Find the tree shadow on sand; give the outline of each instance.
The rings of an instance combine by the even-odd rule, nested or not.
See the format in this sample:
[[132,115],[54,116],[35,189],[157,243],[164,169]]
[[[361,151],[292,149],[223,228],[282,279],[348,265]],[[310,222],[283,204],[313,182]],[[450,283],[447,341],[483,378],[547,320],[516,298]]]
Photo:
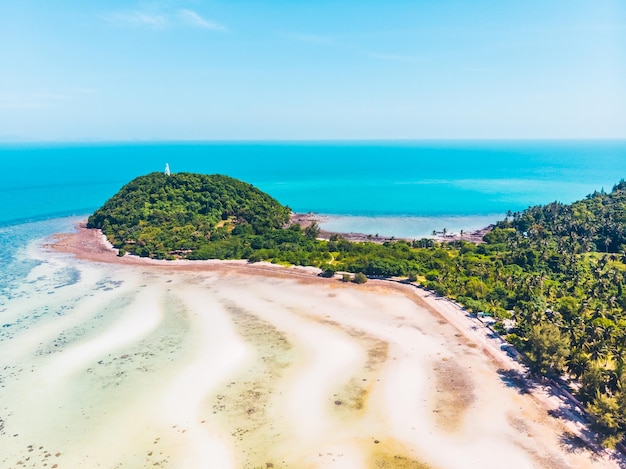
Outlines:
[[569,432],[567,432],[560,436],[560,443],[562,448],[568,452],[573,453],[578,452],[582,450],[594,450],[595,448],[590,447],[590,445],[582,438]]
[[499,376],[502,381],[507,387],[514,388],[522,395],[528,394],[532,391],[536,384],[523,373],[519,371],[515,370],[509,370],[499,369],[497,372]]
[[584,431],[584,438],[573,434],[569,432],[564,433],[560,438],[561,447],[566,451],[570,453],[579,453],[585,451],[588,453],[593,461],[599,461],[608,456],[609,459],[614,462],[620,467],[626,467],[626,456],[618,452],[613,452],[609,456],[604,449],[594,440],[595,434],[589,431]]

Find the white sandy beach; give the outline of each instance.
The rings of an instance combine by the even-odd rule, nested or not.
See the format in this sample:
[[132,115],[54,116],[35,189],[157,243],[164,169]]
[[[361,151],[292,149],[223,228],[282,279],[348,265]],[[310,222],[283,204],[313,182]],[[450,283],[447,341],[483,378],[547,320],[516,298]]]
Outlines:
[[[192,468],[616,468],[621,464],[607,453],[595,453],[584,446],[564,420],[549,415],[544,401],[513,386],[497,370],[507,366],[507,359],[494,360],[468,319],[448,305],[414,288],[371,281],[361,287],[317,278],[303,271],[295,277],[277,268],[229,264],[165,264],[127,261],[123,263],[77,260],[67,254],[45,253],[50,260],[37,267],[22,297],[9,300],[5,311],[0,346],[0,468],[136,468],[147,467]],[[59,286],[58,272],[76,268],[80,274],[78,282]]]

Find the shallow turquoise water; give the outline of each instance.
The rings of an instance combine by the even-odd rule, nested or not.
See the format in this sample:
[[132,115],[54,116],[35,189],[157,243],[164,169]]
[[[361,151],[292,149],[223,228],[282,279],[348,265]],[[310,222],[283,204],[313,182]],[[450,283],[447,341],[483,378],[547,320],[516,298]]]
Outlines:
[[3,166],[0,194],[0,225],[91,212],[132,178],[153,171],[162,171],[167,161],[172,170],[227,174],[253,183],[299,212],[314,212],[339,215],[440,217],[499,214],[554,200],[570,202],[603,187],[608,190],[626,174],[626,141],[544,142],[495,142],[283,143],[88,144],[30,144],[0,145],[0,160]]
[[152,171],[161,171],[168,162],[173,172],[184,171],[227,174],[253,183],[296,211],[329,214],[327,229],[413,237],[428,235],[435,229],[453,231],[474,229],[496,220],[509,210],[521,210],[529,205],[554,201],[570,202],[602,188],[608,189],[626,175],[626,141],[489,141],[482,142],[222,143],[96,144],[0,144],[0,160],[3,164],[0,191],[0,226],[14,226],[29,222],[76,215],[84,216],[97,208],[129,180]]
[[255,184],[298,212],[316,212],[330,215],[325,227],[337,231],[353,231],[401,237],[419,237],[444,228],[451,232],[479,228],[500,218],[508,210],[521,210],[529,205],[554,201],[570,202],[602,188],[608,190],[626,175],[626,141],[547,142],[504,142],[271,143],[49,144],[0,144],[1,179],[0,195],[0,295],[23,278],[36,261],[20,255],[29,243],[59,231],[69,231],[77,219],[70,216],[84,217],[102,204],[130,179],[154,171],[163,171],[166,161],[174,172],[183,171],[227,174]]

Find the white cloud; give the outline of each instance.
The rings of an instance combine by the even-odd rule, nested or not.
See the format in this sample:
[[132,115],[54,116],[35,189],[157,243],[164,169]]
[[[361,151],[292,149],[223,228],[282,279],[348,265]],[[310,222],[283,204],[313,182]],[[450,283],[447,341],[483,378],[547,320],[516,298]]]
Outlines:
[[191,10],[185,9],[181,9],[178,13],[180,18],[186,23],[190,25],[212,30],[217,31],[223,32],[228,31],[226,27],[218,23],[204,18],[197,13]]
[[176,10],[168,8],[163,5],[153,5],[149,8],[134,10],[117,11],[103,16],[104,19],[111,24],[121,27],[144,27],[156,29],[163,29],[178,25],[196,27],[214,31],[223,32],[227,31],[226,27],[214,21],[205,18],[193,10],[187,9],[180,9]]
[[142,11],[125,11],[123,12],[117,12],[104,16],[104,19],[110,23],[118,26],[151,27],[157,29],[166,27],[168,24],[168,19],[166,15],[157,13],[153,13]]

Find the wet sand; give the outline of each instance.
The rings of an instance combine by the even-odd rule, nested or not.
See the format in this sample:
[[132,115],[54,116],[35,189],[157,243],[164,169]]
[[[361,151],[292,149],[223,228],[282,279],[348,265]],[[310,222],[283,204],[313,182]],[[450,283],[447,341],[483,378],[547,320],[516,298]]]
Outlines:
[[524,468],[617,468],[620,462],[586,447],[564,420],[550,415],[544,402],[516,387],[506,373],[507,359],[495,360],[470,328],[464,329],[466,318],[447,319],[449,306],[414,288],[375,281],[359,286],[316,277],[311,270],[231,262],[158,262],[128,257],[116,258],[96,232],[84,231],[57,239],[56,252],[35,252],[43,262],[33,270],[21,293],[7,303],[0,340],[0,466],[8,468],[147,467],[180,468]]

